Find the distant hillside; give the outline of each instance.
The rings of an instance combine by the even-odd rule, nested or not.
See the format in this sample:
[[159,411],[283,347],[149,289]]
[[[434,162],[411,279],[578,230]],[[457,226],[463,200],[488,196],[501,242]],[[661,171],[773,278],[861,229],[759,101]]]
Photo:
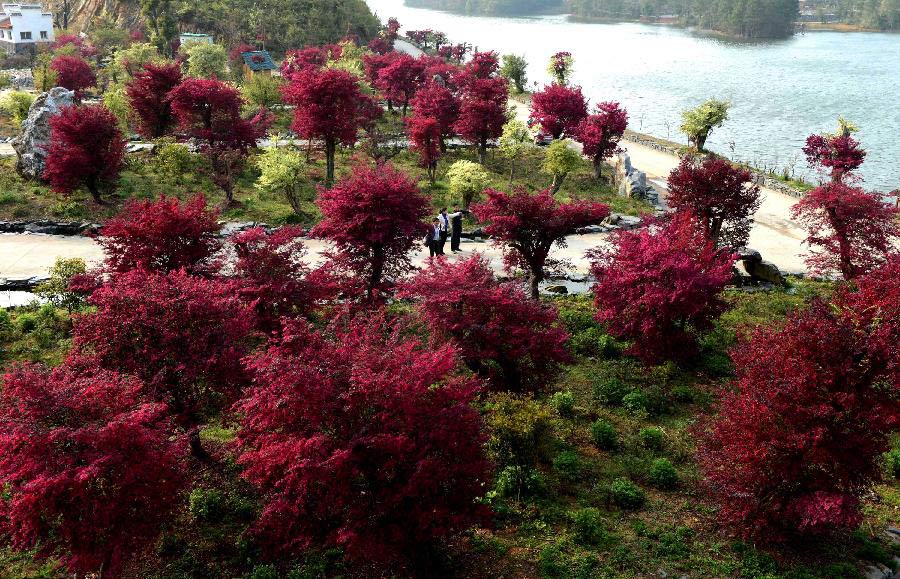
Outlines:
[[405,0],[408,6],[436,9],[469,14],[501,15],[538,14],[565,11],[565,5],[563,0]]
[[[179,30],[211,33],[222,43],[231,44],[239,40],[249,40],[263,33],[268,48],[278,51],[310,44],[333,42],[349,34],[368,40],[375,36],[379,29],[379,23],[363,0],[268,0],[263,8],[257,0],[172,0],[172,9],[176,12]],[[127,28],[140,27],[143,23],[140,0],[73,0],[73,8],[70,17],[70,28],[79,31],[87,31],[98,16],[106,14],[118,24]]]

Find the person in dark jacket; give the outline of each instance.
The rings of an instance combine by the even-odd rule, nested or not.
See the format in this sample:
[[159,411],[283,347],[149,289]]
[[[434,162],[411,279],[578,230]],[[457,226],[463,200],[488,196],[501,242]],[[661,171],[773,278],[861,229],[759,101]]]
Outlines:
[[449,236],[450,228],[450,219],[447,212],[447,207],[442,207],[437,217],[439,224],[440,230],[439,255],[444,255],[444,246]]
[[454,212],[448,215],[451,225],[451,251],[455,253],[461,251],[460,245],[462,228],[463,215],[469,212],[466,210],[462,210],[457,206],[454,211]]
[[430,257],[433,257],[437,255],[444,255],[441,250],[442,240],[442,234],[438,218],[433,218],[426,237],[425,240],[425,244],[429,249]]

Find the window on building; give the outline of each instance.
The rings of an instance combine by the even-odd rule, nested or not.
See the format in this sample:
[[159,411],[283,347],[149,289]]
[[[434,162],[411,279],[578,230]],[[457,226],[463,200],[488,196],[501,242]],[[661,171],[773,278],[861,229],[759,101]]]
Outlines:
[[28,32],[21,32],[21,40],[31,40],[32,38],[32,34],[29,30]]
[[40,38],[45,40],[48,39],[48,32],[46,31],[40,31]]

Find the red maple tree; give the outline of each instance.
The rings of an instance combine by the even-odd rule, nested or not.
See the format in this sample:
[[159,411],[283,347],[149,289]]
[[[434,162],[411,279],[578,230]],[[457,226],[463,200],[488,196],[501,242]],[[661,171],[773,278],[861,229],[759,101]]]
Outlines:
[[134,120],[140,135],[149,139],[158,138],[169,134],[175,125],[175,117],[172,110],[170,92],[182,82],[181,66],[177,63],[172,62],[163,64],[146,63],[134,76],[125,89]]
[[450,339],[458,347],[462,358],[472,371],[485,378],[494,390],[539,391],[552,381],[561,364],[570,360],[566,349],[567,333],[561,326],[556,309],[529,298],[520,284],[513,282],[500,283],[484,259],[476,255],[465,261],[450,263],[443,259],[436,261],[404,285],[398,296],[416,299],[418,311],[428,324],[435,343],[443,343]]
[[499,58],[496,52],[491,51],[487,52],[475,52],[470,60],[461,68],[457,70],[454,80],[461,88],[477,80],[483,80],[497,77],[499,69]]
[[181,270],[163,274],[136,269],[115,276],[92,293],[88,301],[97,311],[77,316],[73,330],[74,352],[88,356],[100,367],[137,376],[144,381],[153,399],[165,403],[183,426],[190,429],[192,450],[197,456],[205,456],[199,438],[198,425],[205,414],[228,405],[245,383],[246,374],[240,359],[248,353],[256,321],[253,310],[238,298],[239,287],[235,283],[192,276]]
[[697,354],[697,333],[712,328],[713,322],[727,307],[719,295],[731,278],[732,255],[718,249],[697,231],[692,221],[686,215],[679,215],[668,222],[618,234],[614,247],[596,249],[589,254],[593,261],[591,271],[597,281],[593,288],[598,321],[606,325],[609,333],[615,337],[634,342],[628,351],[649,364],[667,360],[685,361]]
[[862,165],[866,154],[857,141],[849,134],[840,134],[838,135],[810,135],[807,139],[803,151],[810,165],[829,172],[833,182],[842,182],[844,178]]
[[542,131],[557,140],[563,135],[570,136],[577,136],[579,124],[587,118],[587,102],[579,87],[570,87],[558,84],[552,84],[547,86],[541,91],[535,93],[532,98],[530,115],[532,120],[540,125]]
[[621,138],[627,126],[628,115],[626,110],[620,107],[619,102],[602,102],[597,105],[595,113],[584,118],[575,129],[574,134],[576,140],[582,144],[584,154],[592,160],[595,178],[600,179],[602,162],[623,150],[618,147]]
[[312,69],[314,70],[322,67],[328,62],[328,54],[326,50],[320,47],[311,46],[301,49],[290,50],[286,52],[285,57],[280,66],[280,71],[283,77],[289,81],[297,74]]
[[900,421],[897,391],[900,356],[895,345],[900,337],[900,292],[896,291],[900,265],[897,260],[875,275],[871,284],[862,277],[860,293],[845,289],[833,305],[818,301],[791,316],[781,328],[759,328],[732,352],[738,378],[721,400],[719,415],[701,431],[700,461],[711,489],[720,503],[719,518],[741,535],[771,542],[790,539],[798,535],[819,535],[856,527],[861,520],[860,499],[881,476],[880,455],[889,448],[889,439]]
[[792,209],[791,214],[807,228],[808,234],[806,242],[813,251],[805,260],[812,273],[827,275],[838,272],[848,281],[884,262],[887,256],[895,251],[894,242],[900,235],[900,228],[897,221],[900,209],[890,206],[878,192],[871,192],[834,180],[808,192]]
[[50,68],[57,74],[56,85],[74,91],[76,100],[80,100],[85,90],[95,86],[97,81],[96,76],[88,63],[78,56],[62,55],[58,55],[51,60]]
[[261,112],[251,119],[245,119],[240,115],[243,102],[239,89],[216,79],[188,78],[170,92],[172,109],[178,121],[180,128],[201,143],[200,151],[210,164],[212,180],[225,192],[226,204],[233,204],[234,184],[245,164],[249,151],[264,134],[269,121],[268,117]]
[[107,108],[101,105],[66,107],[50,119],[50,141],[43,176],[55,191],[67,195],[81,187],[87,189],[96,203],[103,203],[100,190],[115,183],[121,170],[125,151],[125,141],[118,127],[118,120]]
[[429,203],[412,179],[389,164],[374,166],[358,163],[350,174],[330,189],[320,189],[317,203],[323,216],[322,220],[313,230],[313,234],[330,239],[335,245],[336,251],[330,256],[339,273],[352,275],[345,290],[350,293],[362,292],[370,303],[386,290],[385,278],[398,279],[411,270],[409,252],[425,235],[424,218],[428,215]]
[[207,209],[206,200],[201,194],[183,203],[177,199],[162,197],[155,201],[145,200],[130,200],[120,213],[105,224],[99,242],[105,253],[105,267],[108,272],[123,273],[136,268],[163,273],[184,268],[194,274],[208,273],[214,269],[211,259],[221,248],[221,243],[217,237],[220,228],[217,222],[218,213]]
[[4,496],[0,503],[0,529],[17,550],[36,550],[41,557],[61,556],[63,564],[75,574],[99,573],[103,577],[118,577],[124,562],[154,540],[174,506],[185,479],[181,459],[185,452],[184,437],[174,437],[166,406],[144,400],[144,386],[139,380],[76,361],[50,370],[40,365],[28,364],[9,369],[3,378],[0,394],[0,481]]
[[565,237],[582,227],[601,222],[609,213],[609,208],[605,204],[581,200],[568,203],[558,202],[548,188],[533,195],[521,188],[510,194],[490,188],[485,190],[487,201],[472,206],[472,213],[480,220],[488,223],[484,230],[496,243],[504,248],[504,258],[508,268],[520,267],[527,272],[531,297],[538,300],[540,283],[545,279],[545,268],[558,264],[548,259],[552,246],[565,247]]
[[430,117],[422,117],[417,114],[407,119],[406,126],[412,150],[419,155],[420,165],[425,169],[431,185],[435,183],[437,164],[441,154],[441,127],[437,119]]
[[405,54],[400,54],[392,59],[383,67],[379,70],[374,86],[381,92],[385,99],[398,103],[401,107],[401,115],[406,116],[408,106],[416,91],[422,83],[426,66],[426,62],[421,59],[417,59]]
[[428,81],[417,91],[411,102],[414,115],[425,118],[431,118],[436,120],[440,129],[440,146],[442,152],[446,150],[446,140],[454,135],[454,126],[459,116],[460,103],[448,87],[432,81]]
[[685,157],[676,169],[672,170],[668,178],[669,193],[666,199],[667,204],[674,209],[687,212],[696,220],[706,238],[718,246],[739,248],[747,244],[752,224],[752,217],[760,205],[759,189],[749,171],[734,166],[725,159],[709,158],[699,161],[691,157]]
[[431,351],[399,327],[376,316],[335,323],[324,333],[294,321],[285,326],[282,338],[248,362],[254,385],[235,408],[243,418],[238,437],[243,476],[261,491],[264,507],[254,530],[267,550],[280,558],[286,553],[298,554],[312,547],[341,547],[348,559],[362,566],[399,569],[430,558],[422,550],[482,520],[485,510],[474,501],[484,493],[490,467],[485,455],[480,415],[471,405],[479,387],[474,380],[456,374],[456,352],[450,344]]
[[462,85],[458,118],[454,126],[454,131],[477,148],[479,161],[483,164],[486,157],[487,146],[490,141],[499,137],[506,121],[506,105],[508,98],[508,85],[506,79],[500,77],[476,78],[467,81]]
[[330,186],[334,181],[334,160],[337,144],[351,145],[355,143],[359,129],[370,119],[373,110],[372,98],[362,93],[356,78],[348,72],[335,69],[323,69],[321,70],[306,70],[293,76],[292,81],[282,89],[286,102],[296,106],[292,127],[301,136],[308,139],[320,139],[324,141],[326,158],[326,185]]

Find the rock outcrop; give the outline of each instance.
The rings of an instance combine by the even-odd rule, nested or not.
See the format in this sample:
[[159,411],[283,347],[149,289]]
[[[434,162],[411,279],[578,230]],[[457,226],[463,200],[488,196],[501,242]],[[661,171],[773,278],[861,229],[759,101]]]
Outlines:
[[50,129],[49,122],[52,117],[58,114],[62,107],[73,105],[74,92],[61,87],[56,87],[37,97],[30,107],[27,118],[22,124],[22,133],[12,141],[12,145],[18,156],[16,168],[20,175],[26,178],[33,179],[39,179],[44,171],[48,145],[50,141]]

